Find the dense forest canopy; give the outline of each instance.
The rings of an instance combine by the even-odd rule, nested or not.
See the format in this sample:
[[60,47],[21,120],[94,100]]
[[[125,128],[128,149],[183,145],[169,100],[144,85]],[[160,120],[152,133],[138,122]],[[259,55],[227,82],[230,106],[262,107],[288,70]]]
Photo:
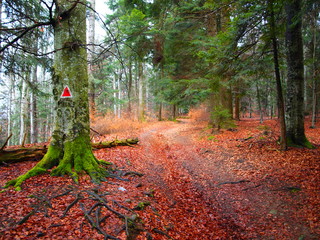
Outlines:
[[[182,114],[186,114],[191,108],[200,107],[208,112],[208,122],[215,127],[229,127],[226,119],[259,116],[261,121],[266,117],[275,117],[279,115],[279,97],[282,93],[286,110],[287,124],[294,120],[288,119],[292,93],[290,79],[294,71],[286,55],[295,47],[288,42],[289,29],[301,19],[301,38],[303,50],[300,66],[302,77],[299,83],[303,104],[298,108],[302,117],[308,115],[314,127],[318,109],[317,103],[319,84],[319,14],[320,4],[314,0],[293,1],[261,0],[257,1],[203,0],[182,1],[170,0],[145,1],[141,0],[109,0],[104,7],[108,9],[108,14],[101,15],[93,2],[75,1],[87,7],[87,44],[80,45],[88,52],[89,90],[91,121],[93,122],[105,116],[118,118],[125,117],[141,121],[153,119],[173,119]],[[2,0],[1,5],[1,116],[1,144],[12,134],[9,145],[47,141],[52,134],[55,111],[52,90],[53,73],[52,69],[54,54],[66,47],[77,46],[76,41],[59,49],[54,48],[54,25],[59,23],[57,12],[66,14],[74,9],[56,9],[60,1],[38,0],[27,1],[21,0]],[[282,86],[281,90],[277,89],[276,75]],[[275,71],[275,45],[277,53],[277,71]]]

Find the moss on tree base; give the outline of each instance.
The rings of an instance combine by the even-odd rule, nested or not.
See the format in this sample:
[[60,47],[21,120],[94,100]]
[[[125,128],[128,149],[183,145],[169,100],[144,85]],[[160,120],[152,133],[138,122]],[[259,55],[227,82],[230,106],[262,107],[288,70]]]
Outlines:
[[304,147],[309,149],[313,149],[316,147],[310,143],[306,137],[302,138],[303,139],[298,139],[298,140],[291,137],[288,137],[288,135],[286,139],[287,141],[287,146],[290,147],[302,148]]
[[91,145],[89,141],[89,144],[85,137],[78,137],[72,141],[65,142],[63,152],[61,148],[50,145],[47,153],[39,163],[26,173],[13,180],[7,182],[5,187],[14,186],[16,190],[21,190],[21,184],[27,179],[34,176],[46,173],[48,169],[58,166],[51,171],[51,176],[61,176],[66,175],[71,176],[74,181],[78,184],[78,175],[83,172],[87,173],[91,178],[94,183],[99,183],[105,180],[109,175],[108,171],[103,167],[100,161],[96,159],[92,152]]

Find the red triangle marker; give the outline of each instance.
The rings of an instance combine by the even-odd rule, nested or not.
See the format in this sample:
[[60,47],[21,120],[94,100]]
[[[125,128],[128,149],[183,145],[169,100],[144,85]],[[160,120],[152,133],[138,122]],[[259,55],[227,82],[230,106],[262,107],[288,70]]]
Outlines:
[[60,97],[61,98],[72,98],[72,94],[68,86],[65,86],[65,87]]

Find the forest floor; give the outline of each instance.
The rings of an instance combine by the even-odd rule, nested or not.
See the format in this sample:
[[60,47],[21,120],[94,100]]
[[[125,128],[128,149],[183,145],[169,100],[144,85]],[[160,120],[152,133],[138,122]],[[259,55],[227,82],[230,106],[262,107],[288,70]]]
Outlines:
[[[276,142],[278,135],[278,126],[274,120],[267,120],[261,125],[258,120],[246,119],[237,123],[237,128],[231,131],[223,130],[219,133],[213,134],[206,128],[206,124],[188,119],[182,119],[176,122],[159,122],[146,125],[142,128],[126,133],[110,134],[102,138],[108,140],[122,137],[129,138],[138,137],[140,141],[138,146],[96,150],[95,154],[98,158],[115,163],[112,167],[118,172],[123,173],[122,180],[111,178],[101,185],[93,185],[88,177],[83,176],[79,185],[75,185],[69,178],[44,175],[28,179],[23,185],[23,190],[19,192],[10,189],[0,192],[0,239],[103,239],[107,236],[111,239],[136,239],[151,239],[199,240],[214,239],[320,239],[320,128],[310,129],[306,126],[307,135],[311,142],[316,145],[316,149],[291,148],[287,151],[279,151],[279,146]],[[36,163],[31,161],[0,166],[0,185],[30,169]],[[145,174],[141,177],[136,176],[137,172]],[[130,223],[134,223],[134,230]]]

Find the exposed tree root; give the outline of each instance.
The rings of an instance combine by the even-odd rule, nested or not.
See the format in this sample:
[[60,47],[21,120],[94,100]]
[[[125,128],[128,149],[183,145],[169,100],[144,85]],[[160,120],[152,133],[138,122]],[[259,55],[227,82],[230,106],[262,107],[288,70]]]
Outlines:
[[[62,218],[66,217],[69,211],[73,208],[77,206],[81,209],[87,222],[91,227],[95,229],[107,239],[120,240],[117,235],[124,231],[127,236],[127,240],[133,240],[144,231],[141,221],[135,211],[123,205],[117,201],[113,200],[109,201],[103,197],[105,196],[96,189],[84,190],[81,191],[74,187],[69,186],[61,190],[61,193],[54,193],[50,196],[44,195],[42,191],[35,195],[29,196],[38,200],[36,203],[32,205],[32,210],[20,220],[16,222],[16,226],[27,222],[30,217],[38,213],[42,212],[46,213],[48,208],[52,208],[51,200],[69,195],[75,196],[75,198],[66,208],[63,212]],[[119,230],[109,233],[104,229],[104,222],[112,216],[123,221],[123,225],[119,226]],[[128,214],[124,214],[114,209],[110,204],[110,203],[126,212]],[[169,235],[159,230],[155,230],[154,232],[164,235],[171,239]],[[95,202],[91,207],[87,205],[88,203],[87,199],[93,200]],[[112,214],[105,214],[105,209]],[[152,238],[151,234],[148,235]]]

